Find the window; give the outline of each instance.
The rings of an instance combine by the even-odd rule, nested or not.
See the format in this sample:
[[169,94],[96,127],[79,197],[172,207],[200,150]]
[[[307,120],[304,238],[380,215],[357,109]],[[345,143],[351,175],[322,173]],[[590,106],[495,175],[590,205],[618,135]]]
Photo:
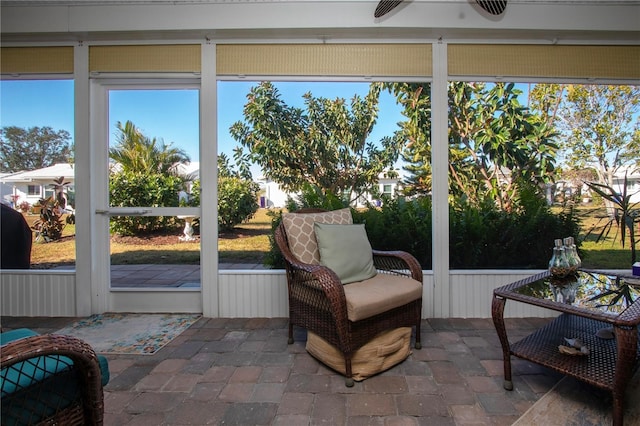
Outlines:
[[38,185],[28,185],[27,191],[27,195],[32,196],[40,196],[41,194],[41,187]]
[[[69,167],[73,160],[74,126],[74,80],[30,80],[19,79],[0,81],[1,98],[0,124],[2,128],[13,127],[17,134],[24,134],[16,148],[20,160],[11,166],[12,172],[25,172],[25,179],[12,182],[12,193],[8,194],[4,192],[7,185],[2,185],[2,198],[16,194],[18,204],[27,203],[32,206],[41,198],[45,198],[53,193],[53,176],[59,177],[64,175],[64,182],[71,182],[64,187],[67,195],[67,207],[75,208],[75,196],[71,196],[70,189],[73,185],[74,175],[73,167]],[[44,269],[75,265],[76,252],[75,247],[75,223],[67,219],[71,209],[55,219],[62,227],[62,233],[53,251],[51,244],[32,244],[31,269]],[[31,227],[39,218],[39,214],[27,214],[25,218]],[[40,151],[48,153],[41,159],[31,153]],[[38,231],[33,231],[34,238],[38,238]]]
[[[300,190],[285,191],[282,183],[303,177],[304,183],[328,190],[360,210],[372,205],[383,206],[378,198],[382,193],[391,198],[400,194],[394,192],[394,184],[386,177],[372,182],[364,189],[353,185],[354,177],[365,175],[358,167],[365,171],[376,160],[359,158],[351,165],[349,157],[355,153],[346,149],[336,156],[328,149],[326,154],[315,155],[319,150],[304,153],[307,145],[297,150],[282,150],[280,155],[273,155],[274,148],[292,146],[301,141],[295,137],[280,145],[281,138],[266,131],[256,131],[248,137],[243,137],[253,130],[257,117],[245,118],[244,111],[251,91],[266,98],[266,94],[277,93],[280,101],[279,111],[288,111],[281,114],[273,113],[270,122],[275,123],[294,117],[301,118],[287,127],[289,135],[316,134],[315,144],[336,144],[343,134],[333,139],[329,136],[323,139],[338,119],[322,121],[329,114],[318,114],[324,108],[331,112],[331,104],[337,111],[342,104],[346,110],[353,111],[351,103],[356,95],[363,101],[373,87],[371,82],[314,81],[308,82],[284,81],[259,82],[233,81],[219,81],[218,86],[218,156],[228,158],[230,167],[237,172],[234,155],[240,147],[245,155],[249,154],[252,141],[263,141],[252,150],[259,164],[251,163],[250,168],[253,180],[260,183],[261,188],[257,198],[261,208],[251,222],[238,224],[232,232],[221,233],[219,239],[220,263],[262,263],[266,252],[253,254],[248,250],[239,248],[241,239],[258,238],[257,242],[243,246],[252,248],[259,247],[268,249],[271,219],[265,214],[268,210],[286,208],[288,197],[300,201],[303,197]],[[366,142],[379,149],[401,129],[398,123],[406,120],[403,106],[392,92],[382,86],[377,101],[377,119],[374,126],[365,133]],[[426,223],[420,231],[429,234],[420,239],[424,244],[414,244],[410,248],[428,270],[431,266],[430,223]],[[382,249],[410,249],[409,239],[394,234],[393,238],[378,237],[385,244],[395,247],[378,247]],[[397,160],[384,170],[394,169],[401,181],[405,176],[404,161],[400,154]],[[318,201],[317,195],[307,192],[306,202]],[[355,125],[356,119],[351,117],[342,130]],[[277,160],[287,157],[289,161],[282,168]],[[428,92],[429,84],[420,85],[421,93]],[[264,149],[266,139],[271,141],[271,151]],[[367,106],[360,105],[361,119]],[[365,148],[362,154],[366,158],[371,152]],[[287,113],[299,109],[300,115]],[[335,158],[341,158],[336,164],[330,162]],[[329,187],[339,181],[345,184]],[[387,228],[385,236],[394,232]],[[223,191],[219,190],[219,197],[224,198]],[[406,101],[412,100],[407,92]],[[278,128],[278,124],[266,127]],[[324,181],[322,172],[327,172]],[[356,133],[350,130],[344,134]]]

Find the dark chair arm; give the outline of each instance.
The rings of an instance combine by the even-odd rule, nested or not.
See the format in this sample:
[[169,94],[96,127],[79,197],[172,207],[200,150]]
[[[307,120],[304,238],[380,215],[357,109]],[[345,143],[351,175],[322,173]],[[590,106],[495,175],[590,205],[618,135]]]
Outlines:
[[323,265],[316,265],[300,262],[293,254],[290,250],[286,241],[286,236],[284,227],[281,223],[275,230],[275,238],[285,261],[285,265],[289,279],[288,282],[292,294],[296,294],[302,291],[306,288],[310,291],[323,291],[331,310],[334,314],[336,321],[341,324],[346,324],[347,318],[347,308],[343,285],[335,272]]
[[73,361],[73,368],[77,368],[81,372],[78,376],[82,381],[80,388],[85,399],[85,412],[91,424],[103,424],[104,404],[103,388],[101,382],[101,373],[97,355],[91,346],[80,339],[70,336],[50,334],[43,334],[19,339],[8,343],[0,348],[0,366],[3,370],[15,364],[33,358],[45,356],[65,356]]
[[409,275],[402,271],[409,271],[411,277],[422,284],[423,280],[423,272],[421,266],[415,257],[408,252],[400,251],[387,251],[373,250],[373,258],[376,269],[383,271],[387,271],[398,274]]

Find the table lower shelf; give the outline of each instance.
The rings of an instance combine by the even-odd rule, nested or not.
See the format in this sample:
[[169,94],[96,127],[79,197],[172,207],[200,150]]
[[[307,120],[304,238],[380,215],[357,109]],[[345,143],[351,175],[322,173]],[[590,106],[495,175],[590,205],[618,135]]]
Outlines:
[[[601,339],[596,336],[597,331],[603,328],[610,327],[612,324],[568,314],[562,314],[556,319],[530,335],[515,343],[510,345],[511,354],[536,363],[604,389],[612,391],[614,387],[617,355],[616,339]],[[590,354],[586,356],[576,356],[561,354],[558,349],[558,345],[566,345],[564,338],[580,338],[585,346],[590,349]],[[630,378],[639,365],[640,339],[636,349],[636,355],[632,371],[628,373]]]

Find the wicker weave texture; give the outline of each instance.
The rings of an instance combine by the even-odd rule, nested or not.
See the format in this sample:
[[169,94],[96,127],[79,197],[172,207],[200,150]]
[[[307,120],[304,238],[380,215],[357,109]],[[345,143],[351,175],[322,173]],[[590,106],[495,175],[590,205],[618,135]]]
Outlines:
[[[617,316],[602,314],[575,306],[518,294],[515,290],[547,276],[549,272],[545,272],[495,289],[492,304],[492,315],[495,327],[503,349],[505,384],[505,388],[509,390],[513,389],[511,373],[511,355],[531,361],[611,392],[613,397],[613,426],[623,425],[624,394],[629,381],[640,365],[640,337],[637,327],[640,321],[640,301],[636,301],[624,312]],[[533,304],[562,312],[557,318],[535,332],[515,343],[510,342],[507,335],[504,319],[504,307],[508,299]],[[574,356],[560,353],[558,346],[566,344],[565,339],[579,338],[589,350],[589,354],[584,356]],[[600,338],[595,335],[603,328],[613,328],[615,338],[610,340]]]
[[[289,342],[293,342],[293,326],[299,326],[311,331],[335,347],[345,356],[345,377],[352,378],[351,359],[354,352],[382,332],[401,327],[416,327],[415,348],[420,348],[420,326],[422,307],[422,297],[404,305],[356,322],[349,321],[347,317],[347,307],[343,285],[337,275],[325,266],[302,263],[293,255],[289,247],[284,225],[280,223],[275,232],[275,240],[285,260],[289,301]],[[421,268],[417,260],[408,253],[399,251],[387,252],[373,250],[374,264],[379,274],[393,274],[413,279],[422,283],[423,277]],[[315,213],[322,210],[310,209],[306,211],[299,211],[298,214]]]
[[[79,339],[69,336],[47,334],[28,337],[10,342],[0,348],[0,360],[2,372],[11,367],[18,369],[19,380],[12,381],[5,379],[2,386],[2,423],[13,423],[14,419],[4,418],[12,413],[22,413],[23,417],[18,424],[99,425],[103,425],[104,402],[99,363],[96,355],[91,346]],[[27,364],[38,365],[37,357],[48,357],[49,362],[58,363],[59,372],[42,377],[44,371],[37,369],[18,368]],[[23,387],[18,384],[31,383]]]

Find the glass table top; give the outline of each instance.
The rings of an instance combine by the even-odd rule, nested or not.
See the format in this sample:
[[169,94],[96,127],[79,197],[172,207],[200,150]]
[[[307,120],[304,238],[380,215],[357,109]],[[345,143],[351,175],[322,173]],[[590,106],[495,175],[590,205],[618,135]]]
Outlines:
[[623,312],[640,297],[640,277],[617,276],[599,272],[583,271],[578,271],[564,278],[550,276],[518,287],[511,291],[514,293],[554,302],[571,305],[596,313],[617,316]]

